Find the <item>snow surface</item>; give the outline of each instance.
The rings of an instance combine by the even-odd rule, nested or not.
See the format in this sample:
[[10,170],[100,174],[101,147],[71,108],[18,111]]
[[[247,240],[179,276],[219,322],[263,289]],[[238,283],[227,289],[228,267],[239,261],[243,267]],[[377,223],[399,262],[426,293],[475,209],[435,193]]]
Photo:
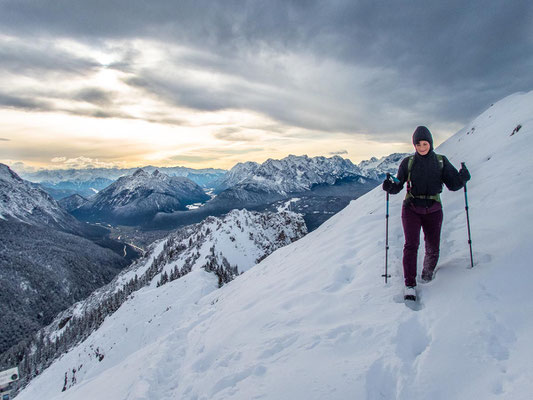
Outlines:
[[[400,213],[403,195],[391,196],[389,270],[392,276],[387,285],[383,282],[385,242],[385,194],[379,187],[355,201],[304,238],[281,249],[218,291],[215,276],[199,270],[161,287],[141,289],[82,344],[70,351],[30,383],[17,399],[197,399],[303,399],[530,399],[533,392],[533,319],[531,226],[533,210],[529,205],[532,193],[533,92],[512,95],[495,104],[436,150],[457,166],[465,160],[473,176],[468,188],[475,267],[470,270],[463,191],[443,193],[444,215],[440,267],[434,282],[419,287],[421,310],[416,312],[392,299],[402,288],[401,260],[403,241]],[[62,394],[65,373],[83,365],[76,384]],[[105,356],[101,362],[87,348],[104,350]],[[519,123],[523,128],[510,136]]]

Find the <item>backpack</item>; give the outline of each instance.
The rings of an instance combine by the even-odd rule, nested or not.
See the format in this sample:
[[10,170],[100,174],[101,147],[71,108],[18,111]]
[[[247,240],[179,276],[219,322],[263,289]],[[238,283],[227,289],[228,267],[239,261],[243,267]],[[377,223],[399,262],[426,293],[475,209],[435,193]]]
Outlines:
[[[407,189],[405,200],[408,200],[416,198],[419,199],[424,199],[433,200],[441,203],[440,194],[438,193],[435,195],[422,195],[416,196],[411,193],[411,172],[414,161],[414,155],[409,156],[408,166]],[[444,166],[444,158],[441,154],[436,154],[441,172],[441,174]]]

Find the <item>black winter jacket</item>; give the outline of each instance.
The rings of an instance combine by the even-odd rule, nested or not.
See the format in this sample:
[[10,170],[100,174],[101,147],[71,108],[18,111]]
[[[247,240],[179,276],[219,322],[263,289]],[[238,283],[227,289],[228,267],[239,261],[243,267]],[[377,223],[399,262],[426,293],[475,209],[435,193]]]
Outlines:
[[[462,188],[464,184],[456,168],[443,155],[443,166],[441,170],[436,153],[432,149],[427,155],[423,156],[417,153],[415,153],[411,171],[411,193],[416,197],[412,200],[415,206],[431,207],[435,200],[423,199],[417,199],[416,196],[431,196],[442,192],[442,187],[444,183],[450,191],[456,191]],[[393,185],[390,191],[391,194],[396,194],[401,191],[408,178],[408,169],[409,157],[405,157],[401,163],[399,168],[397,177],[399,181]]]

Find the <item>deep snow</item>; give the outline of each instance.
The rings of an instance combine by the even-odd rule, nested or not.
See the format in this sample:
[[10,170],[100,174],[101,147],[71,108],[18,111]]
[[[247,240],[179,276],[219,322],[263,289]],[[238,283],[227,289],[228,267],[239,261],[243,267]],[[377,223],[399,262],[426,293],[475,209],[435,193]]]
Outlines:
[[[422,309],[416,312],[392,299],[402,288],[401,258],[403,239],[400,216],[403,193],[391,197],[390,246],[389,260],[392,277],[386,286],[383,280],[385,237],[385,193],[379,188],[356,200],[309,235],[275,253],[221,289],[217,289],[215,276],[199,270],[159,288],[148,287],[138,292],[101,326],[90,338],[57,361],[25,389],[17,399],[210,399],[340,399],[530,399],[533,392],[533,324],[531,224],[533,213],[530,203],[532,192],[533,92],[516,94],[499,101],[436,150],[457,166],[465,160],[473,177],[468,187],[475,268],[470,270],[463,191],[443,193],[444,215],[440,268],[434,281],[419,287]],[[61,394],[65,373],[81,366],[83,373],[73,387]],[[106,355],[100,363],[90,351],[91,347]],[[510,136],[519,123],[523,128]]]

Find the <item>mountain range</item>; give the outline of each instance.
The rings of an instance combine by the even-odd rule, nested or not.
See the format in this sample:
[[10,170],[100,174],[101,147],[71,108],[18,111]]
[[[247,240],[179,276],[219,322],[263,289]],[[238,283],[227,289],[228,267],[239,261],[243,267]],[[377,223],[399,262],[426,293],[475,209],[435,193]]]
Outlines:
[[[74,194],[78,194],[87,198],[99,192],[121,177],[134,174],[139,168],[131,168],[127,169],[109,168],[90,168],[88,169],[73,169],[41,170],[34,172],[19,171],[20,176],[25,179],[32,182],[38,183],[56,199],[60,199]],[[209,169],[193,169],[182,167],[163,167],[145,166],[140,168],[148,173],[152,173],[157,170],[160,172],[170,176],[188,178],[202,187],[207,188],[213,187],[215,184],[226,172],[225,170],[208,168]]]
[[156,170],[151,174],[139,168],[133,175],[123,176],[75,209],[70,212],[80,220],[93,222],[102,221],[109,223],[128,225],[139,225],[152,219],[157,212],[169,213],[178,210],[187,210],[186,205],[199,202],[204,202],[210,198],[199,186],[189,179],[184,177],[171,177]]
[[290,155],[280,160],[269,159],[261,164],[253,162],[240,163],[233,167],[224,177],[216,189],[218,193],[229,188],[234,188],[238,186],[253,187],[258,191],[269,193],[277,193],[284,194],[302,192],[310,190],[314,185],[323,184],[333,185],[337,180],[358,175],[362,175],[360,169],[349,160],[338,156],[334,156],[330,158],[322,157],[314,157]]
[[387,173],[395,173],[400,161],[407,154],[395,154],[373,161],[372,168],[363,161],[364,170],[350,161],[339,156],[329,157],[289,156],[280,160],[269,159],[262,164],[251,162],[239,163],[229,171],[215,188],[216,197],[199,209],[186,212],[159,213],[147,227],[164,227],[169,228],[197,222],[210,215],[219,215],[235,208],[245,208],[265,211],[274,211],[292,199],[298,198],[294,211],[302,213],[310,231],[315,229],[332,215],[342,209],[352,200],[374,188]]
[[294,183],[287,181],[288,175],[280,188],[276,188],[288,192],[308,188],[310,184],[320,183],[323,176],[323,182],[331,181],[332,163],[341,168],[336,174],[349,173],[380,181],[387,172],[392,173],[396,172],[396,159],[405,156],[401,154],[393,154],[379,159],[374,157],[370,160],[366,160],[354,165],[351,161],[337,156],[330,158],[320,157],[296,156],[292,155],[280,160],[269,159],[262,164],[251,162],[239,163],[228,171],[219,169],[193,169],[182,167],[160,167],[148,166],[132,169],[105,168],[41,170],[35,172],[19,171],[19,176],[29,181],[37,183],[55,199],[60,199],[75,194],[88,198],[105,188],[122,176],[133,175],[139,168],[151,174],[156,170],[170,176],[180,176],[188,178],[203,188],[216,188],[217,193],[250,179],[260,180],[261,175],[267,177],[273,175],[280,165],[288,167],[294,171]]

